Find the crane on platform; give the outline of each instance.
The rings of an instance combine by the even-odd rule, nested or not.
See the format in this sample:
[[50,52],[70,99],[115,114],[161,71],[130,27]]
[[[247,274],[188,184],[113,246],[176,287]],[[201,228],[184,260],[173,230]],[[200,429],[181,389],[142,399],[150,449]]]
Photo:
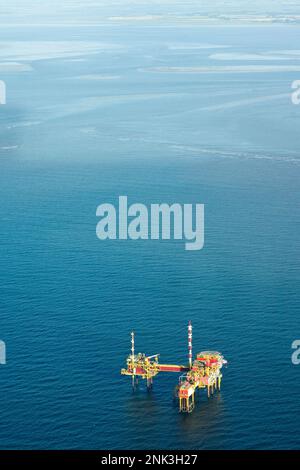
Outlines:
[[167,372],[180,373],[177,396],[179,401],[179,411],[189,413],[194,409],[195,403],[195,393],[197,389],[207,389],[207,396],[209,397],[213,394],[215,390],[220,390],[222,377],[221,369],[227,363],[222,354],[216,351],[203,351],[197,354],[193,362],[192,349],[192,324],[189,320],[188,327],[188,365],[166,364],[159,363],[159,354],[148,356],[143,353],[135,354],[135,333],[131,331],[131,353],[127,359],[126,368],[121,369],[121,375],[132,376],[132,385],[135,389],[139,377],[146,380],[148,390],[153,387],[153,378],[161,372]]

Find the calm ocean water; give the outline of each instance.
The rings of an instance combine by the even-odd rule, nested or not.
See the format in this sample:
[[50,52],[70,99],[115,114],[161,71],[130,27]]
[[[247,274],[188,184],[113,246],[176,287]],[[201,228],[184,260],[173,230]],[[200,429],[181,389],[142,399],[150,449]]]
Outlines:
[[[290,49],[299,39],[299,29],[286,26],[262,27],[142,28],[132,26],[115,28],[50,28],[18,31],[18,40],[99,41],[115,45],[116,49],[94,54],[78,53],[78,57],[49,57],[33,63],[33,71],[20,74],[1,74],[8,87],[8,104],[0,108],[0,169],[1,224],[0,239],[0,336],[7,344],[7,365],[0,368],[1,405],[0,448],[169,449],[250,449],[299,448],[300,368],[291,364],[291,342],[300,336],[299,301],[299,136],[300,110],[289,101],[291,81],[300,77],[294,72],[261,72],[193,74],[158,73],[148,69],[160,66],[237,65],[241,62],[212,62],[211,54],[224,54],[224,45],[237,55]],[[198,252],[185,251],[182,241],[101,242],[95,237],[96,207],[103,202],[117,203],[118,195],[127,194],[130,202],[204,203],[206,207],[205,248]],[[162,362],[185,363],[187,358],[187,321],[192,319],[194,353],[206,349],[219,349],[228,360],[221,393],[208,400],[203,392],[192,415],[180,415],[172,397],[178,375],[159,375],[150,394],[143,387],[133,394],[129,379],[119,376],[130,348],[130,330],[135,329],[137,350],[151,354],[160,353]],[[15,28],[3,29],[4,41],[16,40]],[[297,59],[288,57],[284,64],[297,64]],[[263,64],[284,63],[270,60]]]

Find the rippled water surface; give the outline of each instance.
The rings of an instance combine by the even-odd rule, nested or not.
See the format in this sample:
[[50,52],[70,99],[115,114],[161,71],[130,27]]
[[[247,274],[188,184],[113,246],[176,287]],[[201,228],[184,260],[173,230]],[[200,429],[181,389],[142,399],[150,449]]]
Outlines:
[[[11,46],[8,59],[0,50],[1,61],[14,60],[31,66],[31,71],[0,72],[8,87],[8,105],[0,107],[0,169],[1,224],[0,237],[0,336],[7,344],[7,365],[0,368],[1,405],[0,448],[101,448],[105,449],[168,448],[172,449],[299,448],[300,370],[291,363],[291,343],[300,333],[299,306],[299,109],[290,102],[291,81],[300,77],[300,63],[293,45],[299,36],[299,29],[286,26],[164,27],[154,25],[134,26],[72,28],[3,29],[3,40]],[[96,207],[103,202],[117,203],[118,195],[128,195],[129,203],[205,203],[205,248],[197,252],[185,251],[182,241],[100,241],[95,237]],[[136,349],[147,354],[160,353],[162,362],[185,363],[187,356],[187,320],[192,319],[194,352],[217,348],[228,360],[221,393],[208,400],[202,391],[192,415],[180,415],[172,397],[178,375],[159,375],[150,394],[142,386],[133,394],[129,379],[119,375],[130,349],[130,330],[136,331]],[[241,66],[243,71],[228,72],[214,68],[223,65]],[[10,41],[28,41],[22,50]],[[31,43],[37,39],[44,42],[38,51]],[[249,59],[249,54],[263,54],[263,58]],[[299,72],[279,68],[299,66]],[[201,72],[186,68],[203,67]],[[273,64],[272,72],[263,68]]]

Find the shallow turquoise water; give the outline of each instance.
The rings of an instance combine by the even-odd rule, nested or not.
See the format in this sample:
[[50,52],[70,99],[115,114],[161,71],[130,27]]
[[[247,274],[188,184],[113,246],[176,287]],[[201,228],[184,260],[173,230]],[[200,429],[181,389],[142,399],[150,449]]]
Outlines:
[[[296,73],[194,74],[160,74],[141,70],[161,64],[171,66],[210,65],[208,49],[188,54],[166,48],[166,43],[224,43],[240,53],[289,49],[299,29],[275,27],[172,29],[130,27],[95,30],[55,29],[55,40],[94,40],[124,44],[127,50],[86,56],[83,63],[64,58],[37,61],[31,73],[4,76],[11,94],[7,106],[0,109],[1,162],[0,301],[0,335],[7,345],[8,363],[0,369],[1,403],[0,448],[143,448],[230,449],[241,448],[299,448],[298,418],[300,410],[300,368],[291,364],[291,342],[299,336],[299,166],[297,130],[299,126],[299,109],[291,104],[288,96],[254,103],[253,98],[288,94]],[[116,203],[120,194],[127,194],[130,202],[204,203],[206,207],[205,248],[198,252],[186,252],[181,241],[100,242],[95,235],[97,205],[103,202]],[[208,400],[202,393],[192,416],[180,415],[172,398],[178,376],[158,376],[150,395],[142,387],[133,395],[129,381],[119,374],[130,348],[130,330],[136,329],[136,349],[149,354],[160,353],[162,362],[185,363],[187,354],[186,325],[192,319],[194,350],[219,349],[230,362],[224,374],[222,393]],[[22,40],[50,39],[54,30],[21,30]],[[121,79],[95,80],[73,79],[90,74],[117,75]],[[4,30],[6,41],[14,39],[14,30]]]

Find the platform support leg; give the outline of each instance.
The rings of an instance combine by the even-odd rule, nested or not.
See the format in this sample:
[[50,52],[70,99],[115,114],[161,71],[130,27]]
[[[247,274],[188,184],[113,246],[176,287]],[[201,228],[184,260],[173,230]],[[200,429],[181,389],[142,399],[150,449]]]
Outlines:
[[153,383],[152,377],[148,378],[147,379],[147,388],[149,391],[152,387]]

